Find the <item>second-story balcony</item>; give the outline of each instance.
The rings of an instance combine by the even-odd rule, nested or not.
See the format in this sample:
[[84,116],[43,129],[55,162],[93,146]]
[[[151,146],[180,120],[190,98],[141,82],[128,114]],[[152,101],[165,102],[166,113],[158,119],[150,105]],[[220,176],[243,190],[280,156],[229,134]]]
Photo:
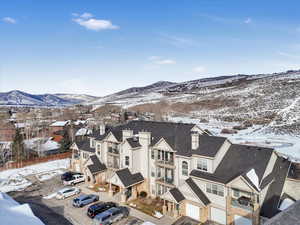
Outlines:
[[156,165],[158,166],[165,167],[173,169],[175,168],[175,165],[173,160],[167,160],[169,161],[164,160],[160,160],[156,159],[155,162]]
[[250,198],[248,198],[243,196],[238,199],[236,199],[232,198],[231,201],[231,206],[237,208],[243,209],[249,211],[253,211],[253,204]]
[[114,154],[115,155],[119,155],[119,153],[120,153],[118,148],[108,147],[108,153]]
[[175,186],[174,183],[174,178],[162,177],[158,178],[156,180],[157,184],[158,183],[169,186],[169,187],[173,187]]

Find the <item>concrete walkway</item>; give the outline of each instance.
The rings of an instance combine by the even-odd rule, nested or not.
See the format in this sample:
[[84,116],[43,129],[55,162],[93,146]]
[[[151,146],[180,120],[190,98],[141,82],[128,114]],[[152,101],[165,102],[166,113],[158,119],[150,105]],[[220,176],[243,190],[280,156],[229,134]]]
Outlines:
[[[127,205],[125,205],[126,207],[130,208],[130,215],[134,217],[138,218],[144,221],[148,221],[153,223],[157,225],[170,225],[176,221],[176,219],[165,215],[161,218],[160,219],[153,217]],[[79,186],[83,193],[90,194],[95,194],[99,195],[99,200],[102,201],[108,202],[109,201],[116,202],[121,205],[124,205],[120,203],[113,198],[115,197],[110,197],[107,192],[94,192],[94,191],[87,188],[86,184],[83,184]]]

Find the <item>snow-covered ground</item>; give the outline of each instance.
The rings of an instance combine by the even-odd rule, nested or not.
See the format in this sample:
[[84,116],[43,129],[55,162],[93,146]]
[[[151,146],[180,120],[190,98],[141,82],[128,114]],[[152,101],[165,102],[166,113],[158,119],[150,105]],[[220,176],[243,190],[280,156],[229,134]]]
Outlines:
[[17,191],[22,190],[31,185],[31,183],[26,177],[30,175],[34,175],[42,181],[49,179],[58,174],[62,174],[64,170],[69,168],[70,159],[63,159],[61,160],[57,160],[33,165],[22,168],[16,169],[11,169],[0,172],[0,192],[4,192]]
[[0,224],[7,225],[12,224],[17,225],[21,224],[28,225],[43,225],[39,218],[36,217],[33,213],[29,205],[27,204],[23,204],[21,205],[9,196],[7,194],[3,193],[0,192]]
[[272,133],[264,133],[264,127],[261,125],[255,125],[246,129],[238,131],[238,134],[222,134],[221,131],[224,128],[230,128],[234,126],[240,124],[236,123],[219,121],[211,121],[208,123],[200,123],[198,119],[194,119],[187,117],[169,117],[169,120],[176,122],[193,123],[197,124],[203,129],[207,129],[215,135],[223,136],[228,138],[232,143],[241,144],[254,145],[258,146],[274,148],[277,152],[283,155],[288,156],[295,161],[300,161],[300,136],[294,135],[280,135]]

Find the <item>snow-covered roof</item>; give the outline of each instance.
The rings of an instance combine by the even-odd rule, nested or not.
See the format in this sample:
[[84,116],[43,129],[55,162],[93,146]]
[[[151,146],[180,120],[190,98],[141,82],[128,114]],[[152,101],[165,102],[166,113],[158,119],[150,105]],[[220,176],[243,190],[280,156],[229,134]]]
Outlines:
[[0,192],[0,218],[1,224],[18,224],[39,225],[44,225],[40,220],[40,219],[35,216],[32,211],[29,205],[27,204],[23,204],[21,205],[10,197],[10,196],[4,193]]
[[32,138],[34,139],[29,139],[24,141],[25,147],[33,150],[42,152],[43,151],[48,151],[61,148],[60,147],[60,144],[52,140],[50,139],[52,138]]
[[291,206],[291,205],[295,203],[295,201],[289,198],[285,198],[280,205],[279,210],[283,211],[284,210]]
[[92,130],[90,129],[84,128],[79,129],[76,133],[75,136],[80,136],[87,135],[92,133]]
[[248,171],[246,175],[252,183],[257,189],[258,190],[260,190],[259,183],[259,179],[255,171],[256,170],[252,168],[249,172]]
[[85,120],[78,120],[74,122],[74,125],[86,124],[87,121]]
[[53,123],[49,126],[53,126],[51,127],[55,126],[59,126],[63,127],[67,125],[69,122],[70,121],[57,121]]

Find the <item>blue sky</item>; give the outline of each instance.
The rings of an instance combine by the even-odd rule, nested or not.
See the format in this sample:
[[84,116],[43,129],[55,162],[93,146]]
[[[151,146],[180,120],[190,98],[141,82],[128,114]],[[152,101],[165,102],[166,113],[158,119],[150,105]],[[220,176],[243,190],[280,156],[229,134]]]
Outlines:
[[175,81],[176,82],[214,76],[241,73],[251,74],[256,73],[276,72],[292,69],[300,69],[300,2],[291,0],[284,1],[268,0],[261,1],[221,0],[119,0],[102,1],[98,0],[53,0],[49,1],[31,0],[2,0],[0,7],[0,91],[7,91],[17,89],[33,93],[83,93],[101,96],[133,86],[142,86],[161,80]]

